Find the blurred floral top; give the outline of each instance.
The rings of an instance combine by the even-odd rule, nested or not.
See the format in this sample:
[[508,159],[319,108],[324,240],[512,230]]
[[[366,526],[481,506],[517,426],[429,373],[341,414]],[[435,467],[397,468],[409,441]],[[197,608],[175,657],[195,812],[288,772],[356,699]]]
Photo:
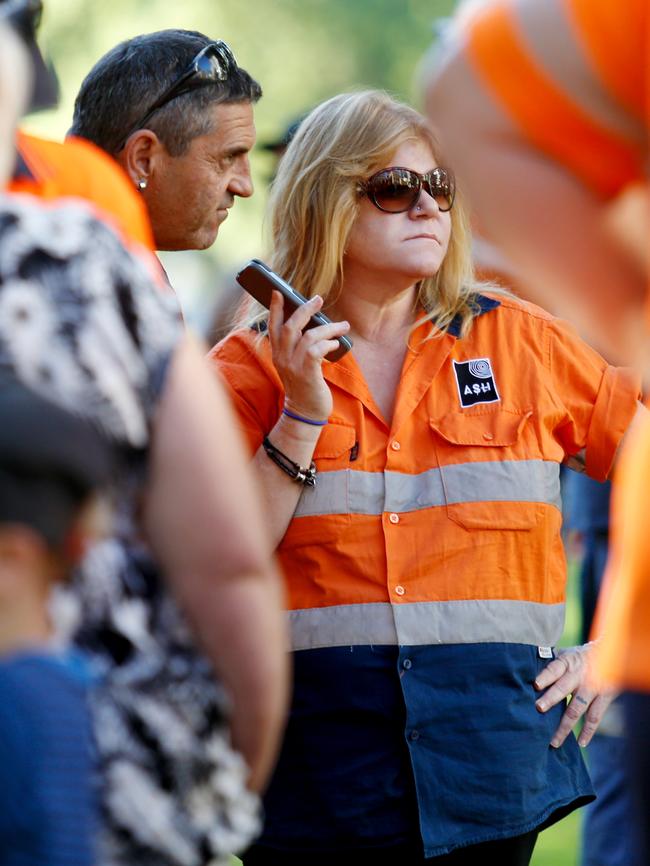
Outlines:
[[125,453],[127,470],[117,482],[118,519],[116,537],[93,548],[71,588],[55,606],[58,625],[92,656],[99,674],[91,699],[105,812],[100,859],[101,866],[203,866],[228,862],[228,853],[244,848],[259,829],[258,800],[245,789],[245,766],[229,745],[226,701],[206,661],[197,653],[183,621],[138,535],[135,514],[139,489],[145,477],[151,421],[181,329],[175,298],[155,283],[155,270],[147,259],[127,252],[115,234],[80,204],[69,201],[54,207],[17,196],[0,198],[0,369],[9,367],[25,384],[100,425]]

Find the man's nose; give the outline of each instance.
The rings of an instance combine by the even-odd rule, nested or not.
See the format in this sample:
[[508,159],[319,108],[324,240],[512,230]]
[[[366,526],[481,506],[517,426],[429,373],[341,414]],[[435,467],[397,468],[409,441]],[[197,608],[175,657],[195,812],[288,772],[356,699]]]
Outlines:
[[249,164],[247,160],[246,163],[238,172],[234,174],[229,185],[230,191],[235,195],[242,197],[250,197],[253,193],[254,189]]

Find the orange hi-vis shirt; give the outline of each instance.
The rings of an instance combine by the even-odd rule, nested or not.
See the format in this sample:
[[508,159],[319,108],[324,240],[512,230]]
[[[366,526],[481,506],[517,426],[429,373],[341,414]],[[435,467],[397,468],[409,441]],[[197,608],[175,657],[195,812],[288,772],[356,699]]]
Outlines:
[[72,137],[61,143],[32,136],[20,131],[17,134],[18,162],[14,176],[6,190],[11,193],[27,193],[45,200],[52,200],[64,197],[80,198],[99,210],[98,216],[113,226],[127,242],[135,242],[154,252],[155,244],[146,206],[120,167],[113,159],[90,142],[80,138]]
[[[513,299],[480,297],[481,309],[468,336],[460,340],[454,333],[438,334],[430,323],[419,326],[411,338],[400,381],[393,421],[387,426],[351,353],[335,364],[324,363],[324,375],[333,392],[334,410],[315,447],[316,486],[304,490],[278,552],[287,583],[294,650],[361,644],[461,644],[491,642],[553,647],[562,634],[565,610],[565,559],[561,540],[560,463],[585,448],[587,473],[600,481],[608,476],[620,441],[635,411],[639,385],[628,371],[612,368],[565,324],[533,306]],[[282,413],[284,393],[272,363],[268,341],[251,332],[234,332],[210,353],[229,387],[243,432],[254,453]]]
[[612,506],[610,539],[610,555],[591,636],[602,639],[596,647],[595,672],[598,681],[628,689],[646,692],[650,692],[650,558],[648,526],[648,492],[650,480],[650,415],[642,422],[627,442],[616,470],[616,483],[612,489]]
[[531,144],[565,167],[603,199],[617,195],[628,183],[647,180],[650,113],[648,54],[649,21],[647,0],[556,0],[538,3],[498,0],[481,7],[469,18],[464,34],[466,53],[486,90]]

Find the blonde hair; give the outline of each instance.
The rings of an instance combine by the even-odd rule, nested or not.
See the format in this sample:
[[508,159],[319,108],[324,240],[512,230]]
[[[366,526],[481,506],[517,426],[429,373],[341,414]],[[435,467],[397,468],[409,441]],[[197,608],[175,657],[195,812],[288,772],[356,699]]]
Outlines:
[[[430,148],[435,159],[443,164],[438,143],[426,119],[414,109],[383,92],[371,90],[338,95],[316,107],[303,121],[280,163],[269,201],[273,268],[305,296],[322,295],[326,309],[342,286],[345,248],[358,212],[360,183],[388,164],[395,151],[405,142],[421,141]],[[458,315],[461,335],[467,333],[475,312],[479,285],[475,282],[471,257],[471,241],[467,215],[459,193],[451,211],[451,236],[447,252],[439,271],[418,283],[418,301],[427,313],[414,327],[427,319],[433,320],[443,332]]]

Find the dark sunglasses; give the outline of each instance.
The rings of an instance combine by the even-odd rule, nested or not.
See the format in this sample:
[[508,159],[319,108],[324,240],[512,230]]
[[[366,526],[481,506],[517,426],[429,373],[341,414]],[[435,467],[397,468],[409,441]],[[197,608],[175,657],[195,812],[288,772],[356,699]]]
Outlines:
[[149,108],[125,136],[120,147],[120,151],[129,137],[137,130],[144,128],[155,112],[177,97],[192,91],[202,86],[227,80],[238,68],[234,55],[228,45],[223,40],[218,40],[204,47],[194,58],[185,70],[161,95]]
[[360,193],[365,194],[377,208],[388,213],[402,213],[411,209],[418,201],[423,188],[436,202],[441,212],[447,212],[452,208],[455,196],[455,182],[453,174],[446,169],[438,167],[423,175],[404,167],[397,166],[381,170],[373,175],[359,187]]

